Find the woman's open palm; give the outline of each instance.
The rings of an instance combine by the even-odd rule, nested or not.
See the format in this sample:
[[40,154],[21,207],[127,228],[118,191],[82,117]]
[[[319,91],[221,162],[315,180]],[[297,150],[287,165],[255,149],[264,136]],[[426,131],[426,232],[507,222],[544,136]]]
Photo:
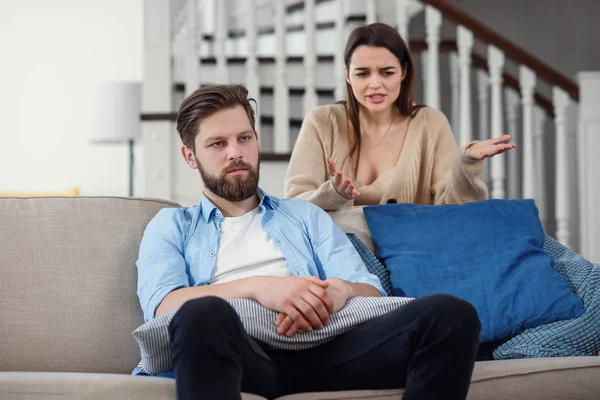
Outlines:
[[511,135],[506,134],[497,138],[476,142],[467,148],[464,153],[466,157],[475,160],[481,160],[485,158],[494,156],[515,148],[517,146],[513,143],[508,143],[508,141],[512,139]]

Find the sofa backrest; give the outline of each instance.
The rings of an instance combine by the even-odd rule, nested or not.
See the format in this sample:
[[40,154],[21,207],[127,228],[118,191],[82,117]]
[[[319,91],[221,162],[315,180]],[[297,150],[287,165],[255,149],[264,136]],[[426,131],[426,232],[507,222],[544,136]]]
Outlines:
[[139,352],[131,332],[144,321],[137,297],[137,275],[135,263],[142,234],[147,224],[161,208],[178,206],[177,204],[159,200],[110,197],[51,197],[47,198],[0,198],[0,371],[49,371],[130,373],[139,360]]

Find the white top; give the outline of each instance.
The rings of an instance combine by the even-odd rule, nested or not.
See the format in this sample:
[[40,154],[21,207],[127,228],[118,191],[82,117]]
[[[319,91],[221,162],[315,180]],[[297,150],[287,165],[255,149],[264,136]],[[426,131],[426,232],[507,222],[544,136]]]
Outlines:
[[220,228],[220,244],[216,263],[211,276],[211,284],[225,283],[238,279],[254,276],[292,276],[291,272],[282,253],[275,243],[267,234],[260,224],[264,212],[258,206],[257,208],[239,217],[227,217],[222,220]]

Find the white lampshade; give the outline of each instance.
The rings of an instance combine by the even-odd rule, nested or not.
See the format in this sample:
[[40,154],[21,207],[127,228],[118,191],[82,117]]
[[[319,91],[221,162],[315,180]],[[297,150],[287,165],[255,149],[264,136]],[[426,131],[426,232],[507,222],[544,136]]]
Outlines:
[[141,83],[137,82],[123,82],[111,81],[109,82],[102,82],[98,87],[94,98],[92,114],[92,124],[91,128],[92,136],[92,142],[101,143],[121,143],[137,139],[141,133],[141,124],[140,120],[141,106]]

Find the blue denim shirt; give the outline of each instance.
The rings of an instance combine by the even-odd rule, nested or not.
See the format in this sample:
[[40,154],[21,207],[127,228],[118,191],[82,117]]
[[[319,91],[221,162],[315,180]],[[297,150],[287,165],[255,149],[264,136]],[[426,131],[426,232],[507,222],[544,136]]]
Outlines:
[[[168,293],[179,288],[207,285],[216,262],[219,248],[219,230],[223,215],[204,194],[199,204],[189,207],[162,209],[148,224],[143,235],[136,264],[138,271],[138,294],[145,321],[153,319],[155,310]],[[382,297],[386,294],[377,276],[370,273],[351,242],[325,211],[313,204],[299,199],[281,199],[268,195],[259,189],[260,207],[263,213],[261,224],[266,233],[277,243],[293,276],[317,276],[322,279],[339,278],[350,282],[370,284],[382,293]]]

